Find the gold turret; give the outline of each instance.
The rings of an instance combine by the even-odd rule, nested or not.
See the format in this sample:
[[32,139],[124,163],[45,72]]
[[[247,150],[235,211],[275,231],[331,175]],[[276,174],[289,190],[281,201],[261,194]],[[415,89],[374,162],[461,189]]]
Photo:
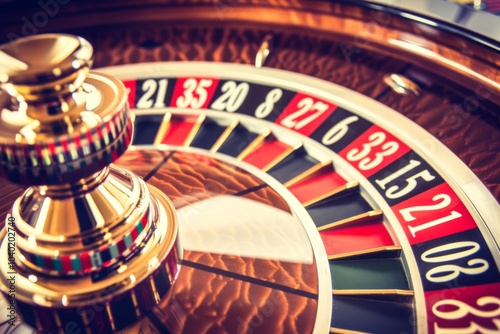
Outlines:
[[[16,201],[7,219],[0,248],[0,255],[14,260],[0,263],[0,287],[27,323],[43,332],[65,332],[69,328],[82,328],[82,332],[109,332],[122,329],[138,320],[150,311],[168,291],[177,272],[180,249],[177,240],[178,225],[173,206],[166,196],[131,172],[112,164],[127,149],[132,137],[132,122],[126,101],[126,89],[120,81],[109,76],[90,72],[92,48],[83,38],[67,35],[48,34],[28,37],[0,46],[0,88],[8,97],[0,108],[0,175],[15,183],[29,187]],[[8,291],[12,274],[16,279],[15,297],[10,299]]]

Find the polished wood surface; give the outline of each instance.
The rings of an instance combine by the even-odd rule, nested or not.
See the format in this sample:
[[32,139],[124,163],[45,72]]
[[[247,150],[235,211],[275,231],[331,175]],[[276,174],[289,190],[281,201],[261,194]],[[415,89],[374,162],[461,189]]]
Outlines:
[[[498,200],[500,196],[500,171],[494,167],[500,165],[500,116],[497,111],[500,101],[500,62],[495,51],[478,43],[462,39],[447,32],[403,19],[395,14],[395,8],[384,13],[340,3],[290,1],[285,3],[277,2],[245,1],[236,3],[198,1],[188,6],[184,0],[160,4],[154,1],[132,1],[124,6],[108,3],[67,4],[59,7],[59,12],[38,30],[76,33],[88,38],[95,47],[95,67],[159,61],[209,61],[253,64],[260,43],[267,34],[273,35],[274,47],[265,65],[317,77],[349,88],[376,99],[402,113],[427,130],[442,142],[470,167]],[[420,86],[421,95],[400,95],[392,91],[383,81],[383,76],[393,73],[407,75]],[[22,27],[14,25],[22,14],[30,11],[13,8],[12,13],[0,26],[1,36],[6,39],[8,29],[21,35]],[[422,49],[396,48],[412,40]]]
[[56,31],[65,31],[98,27],[101,34],[109,27],[120,25],[144,27],[145,22],[154,22],[155,26],[177,25],[198,23],[205,27],[216,23],[226,28],[231,26],[242,27],[258,27],[269,31],[296,30],[302,35],[307,34],[329,38],[353,45],[356,50],[367,49],[402,58],[434,70],[437,64],[440,74],[455,78],[461,77],[461,83],[473,88],[478,82],[496,89],[500,89],[500,74],[497,54],[500,47],[496,41],[470,34],[471,39],[462,38],[467,34],[455,26],[445,25],[438,20],[421,19],[409,9],[403,8],[397,3],[387,7],[364,5],[350,1],[309,1],[215,0],[175,0],[166,2],[157,0],[131,0],[124,3],[93,1],[79,3],[63,1],[51,7],[14,1],[6,5],[0,28],[0,40],[8,40],[28,34]]

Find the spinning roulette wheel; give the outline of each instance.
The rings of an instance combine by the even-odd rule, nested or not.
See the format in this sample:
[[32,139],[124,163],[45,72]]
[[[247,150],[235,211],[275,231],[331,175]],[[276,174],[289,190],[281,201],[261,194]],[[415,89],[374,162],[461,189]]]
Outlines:
[[[500,209],[498,202],[500,195],[500,66],[497,17],[445,2],[424,2],[433,12],[411,7],[409,3],[300,1],[175,1],[166,3],[146,0],[120,4],[89,2],[83,4],[55,1],[21,9],[17,1],[5,3],[0,27],[3,41],[13,43],[18,37],[46,32],[69,33],[86,38],[94,47],[94,69],[124,81],[134,127],[131,146],[115,163],[134,172],[151,186],[153,196],[168,195],[177,217],[179,250],[165,272],[148,272],[151,288],[141,290],[133,285],[129,294],[114,291],[83,302],[85,312],[65,312],[69,293],[43,299],[35,293],[26,297],[17,288],[18,312],[30,326],[17,319],[12,327],[6,306],[2,308],[2,330],[9,333],[38,332],[210,332],[457,333],[497,333],[500,329]],[[75,274],[61,263],[57,250],[34,259],[37,282],[52,280],[70,290],[64,275]],[[7,231],[12,205],[26,190],[26,180],[45,183],[21,171],[9,173],[10,182],[2,181],[1,207]],[[87,110],[98,109],[110,96],[94,80],[83,84]],[[88,259],[90,280],[99,283],[103,269],[107,278],[120,274],[116,266],[108,271]],[[19,116],[12,111],[2,110],[4,123]],[[151,297],[151,307],[142,307],[141,298]],[[92,241],[111,250],[112,241]],[[97,253],[99,265],[106,261],[104,251]],[[4,283],[4,305],[8,306],[9,294]],[[2,261],[7,263],[7,252],[2,250]],[[135,253],[144,253],[139,242]],[[10,106],[5,92],[3,106]]]

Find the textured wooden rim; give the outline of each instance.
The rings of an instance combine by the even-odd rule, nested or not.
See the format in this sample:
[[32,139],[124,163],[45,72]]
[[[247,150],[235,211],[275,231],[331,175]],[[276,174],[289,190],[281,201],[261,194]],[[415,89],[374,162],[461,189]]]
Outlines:
[[[124,5],[104,4],[94,4],[80,5],[70,3],[60,6],[57,13],[38,29],[38,33],[53,30],[67,30],[101,28],[108,26],[135,25],[149,23],[184,23],[202,22],[207,25],[225,25],[230,23],[275,31],[283,29],[301,31],[308,30],[324,37],[352,43],[357,47],[374,51],[407,60],[433,71],[438,67],[442,75],[459,83],[473,91],[479,84],[495,91],[500,91],[500,60],[494,47],[490,48],[476,41],[464,39],[443,29],[448,24],[435,20],[420,19],[418,15],[403,17],[398,6],[380,6],[382,12],[354,3],[332,3],[324,1],[306,2],[292,2],[284,4],[264,2],[256,0],[211,2],[201,1],[191,4],[179,1],[167,4],[149,0],[147,1],[131,1]],[[13,18],[0,27],[0,37],[22,36],[23,27]],[[500,104],[500,94],[494,94],[491,98],[495,103]],[[30,15],[26,15],[24,22],[29,21]]]

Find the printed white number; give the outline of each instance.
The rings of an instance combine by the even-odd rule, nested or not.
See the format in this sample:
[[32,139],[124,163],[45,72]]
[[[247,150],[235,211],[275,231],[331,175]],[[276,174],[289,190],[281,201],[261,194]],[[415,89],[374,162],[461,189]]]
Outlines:
[[238,110],[244,101],[248,94],[250,87],[248,83],[244,82],[237,85],[234,81],[228,81],[222,86],[221,90],[224,94],[221,95],[217,100],[212,103],[211,108],[217,110],[231,112]]
[[[465,241],[461,242],[456,242],[435,247],[425,252],[420,256],[422,260],[429,263],[442,263],[456,260],[470,256],[476,253],[480,248],[478,243],[470,241]],[[476,275],[485,272],[489,267],[488,262],[483,259],[472,259],[467,262],[469,268],[465,268],[455,265],[450,264],[446,265],[442,265],[431,269],[426,273],[426,278],[431,282],[437,283],[446,282],[455,279],[462,273],[469,275]],[[458,252],[443,255],[439,255],[439,253],[446,253],[458,249]]]
[[388,188],[386,192],[386,197],[392,199],[399,198],[406,195],[415,189],[418,184],[417,178],[421,178],[427,182],[431,181],[436,178],[433,175],[432,176],[428,170],[424,170],[414,175],[413,175],[406,179],[407,184],[402,190],[397,185]]
[[202,79],[198,82],[195,78],[190,78],[185,81],[183,85],[184,91],[184,95],[177,98],[176,102],[176,106],[180,108],[188,108],[188,107],[196,109],[201,108],[206,102],[208,97],[207,88],[212,86],[213,81],[209,79]]
[[264,118],[270,115],[275,105],[281,98],[283,94],[282,90],[278,88],[275,88],[268,92],[266,96],[265,101],[260,104],[256,109],[255,112],[255,116],[258,118]]
[[[411,176],[406,179],[407,184],[402,190],[396,185],[390,187],[386,190],[385,194],[387,198],[394,199],[401,197],[411,192],[418,184],[417,179],[421,178],[425,181],[431,181],[435,178],[428,170],[424,170]],[[402,168],[390,175],[381,180],[374,180],[382,189],[386,189],[387,184],[408,172],[421,164],[421,162],[414,160],[410,160],[408,165]]]
[[[283,125],[288,128],[298,130],[302,128],[311,122],[322,114],[329,109],[329,105],[319,101],[315,103],[312,98],[306,97],[299,101],[297,107],[300,109],[286,117],[281,121],[281,125]],[[309,112],[313,112],[311,115],[299,121],[297,119]]]
[[[167,89],[168,83],[167,79],[162,79],[157,82],[157,81],[153,79],[149,79],[144,81],[141,88],[144,93],[139,100],[136,107],[139,109],[148,109],[152,107],[154,103],[154,108],[160,108],[165,107],[164,101]],[[152,100],[151,98],[157,90],[157,95],[155,101]],[[157,86],[159,82],[159,87]]]
[[[379,165],[383,161],[384,157],[389,156],[395,153],[399,149],[399,145],[397,142],[391,141],[384,143],[386,138],[386,134],[382,132],[375,132],[369,136],[369,142],[364,144],[362,150],[355,148],[348,152],[346,156],[348,161],[360,161],[358,168],[362,170],[368,170],[373,168]],[[374,147],[380,146],[381,145],[382,151],[375,154],[375,157],[372,161],[368,156]]]
[[[404,220],[408,222],[413,221],[416,219],[412,214],[413,212],[426,211],[430,211],[442,209],[446,208],[447,206],[451,204],[451,196],[444,194],[437,194],[432,199],[433,202],[441,201],[442,202],[431,205],[425,205],[412,207],[399,210]],[[417,232],[418,232],[461,217],[463,216],[457,211],[452,211],[449,215],[445,217],[439,218],[415,227],[410,225],[409,224],[408,228],[414,238]]]
[[375,180],[375,181],[382,189],[386,189],[387,184],[393,181],[421,164],[421,162],[419,161],[414,160],[410,160],[408,165],[402,168],[390,175],[381,180]]
[[322,143],[327,146],[333,144],[337,142],[348,132],[350,124],[358,120],[360,118],[357,116],[351,116],[344,119],[338,123],[333,126],[328,132],[326,132],[322,139]]

